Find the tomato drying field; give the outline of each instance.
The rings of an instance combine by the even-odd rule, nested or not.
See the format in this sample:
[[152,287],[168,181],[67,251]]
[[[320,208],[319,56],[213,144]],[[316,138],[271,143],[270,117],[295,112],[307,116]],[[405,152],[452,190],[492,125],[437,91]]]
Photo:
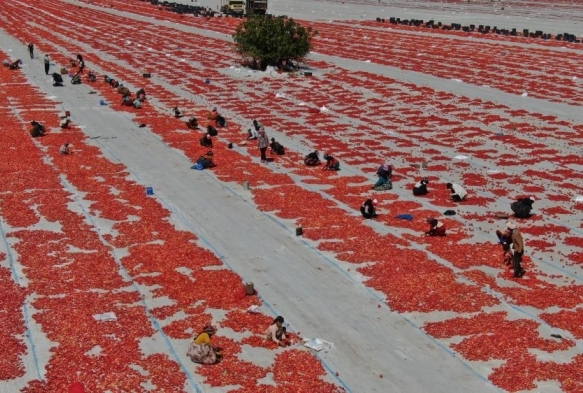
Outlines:
[[[583,180],[582,43],[430,29],[376,22],[393,15],[484,24],[506,20],[517,27],[556,33],[580,28],[581,3],[507,1],[506,16],[486,2],[399,2],[392,5],[342,2],[274,1],[271,12],[289,15],[319,31],[305,66],[312,74],[251,71],[240,66],[230,38],[240,19],[183,16],[139,0],[40,1],[31,7],[25,1],[3,2],[0,18],[0,52],[4,58],[23,59],[21,70],[0,69],[0,109],[2,116],[0,206],[0,342],[5,356],[0,361],[0,392],[65,392],[74,381],[83,382],[88,392],[406,392],[583,391]],[[511,213],[510,202],[529,195],[536,199],[532,217],[516,221],[525,239],[524,278],[516,279],[505,264],[494,232],[506,223],[496,213]],[[215,366],[194,365],[186,355],[190,342],[207,323],[217,327],[216,344],[224,349],[225,359]],[[190,168],[206,150],[198,144],[211,107],[216,107],[229,121],[214,140],[215,169],[201,171]],[[254,118],[286,148],[286,154],[262,165],[256,143],[242,144]],[[280,349],[262,337],[275,315],[284,315],[294,345]],[[122,97],[103,80],[107,74],[134,92],[143,87],[148,95],[141,109],[119,105]],[[341,160],[340,172],[304,167],[302,158],[316,148]],[[393,190],[371,191],[377,166],[386,162],[394,165]],[[97,74],[97,81],[71,85],[70,76],[78,70],[69,61],[82,53],[88,70]],[[428,217],[440,217],[449,229],[446,238],[425,238]],[[358,208],[369,196],[379,199],[378,220],[363,220]],[[451,203],[445,183],[461,183],[470,195],[463,203]],[[43,67],[44,54],[50,55],[50,73],[67,68],[64,87],[55,87]],[[429,177],[429,195],[414,198],[410,189],[420,178]],[[318,353],[302,346],[302,339],[322,338],[330,345]],[[32,119],[44,123],[48,135],[33,139],[28,135]],[[194,131],[184,125],[187,116],[196,116],[202,126]],[[70,111],[71,128],[59,128],[63,112]],[[116,321],[97,321],[94,315],[115,312]],[[253,282],[258,294],[245,296],[245,282]],[[59,155],[63,143],[71,143],[72,155]],[[31,41],[36,46],[34,59],[26,51]],[[174,118],[173,107],[179,107],[186,117]],[[259,306],[260,313],[246,312],[250,306]],[[216,8],[211,0],[196,3]],[[396,217],[410,213],[412,221]]]

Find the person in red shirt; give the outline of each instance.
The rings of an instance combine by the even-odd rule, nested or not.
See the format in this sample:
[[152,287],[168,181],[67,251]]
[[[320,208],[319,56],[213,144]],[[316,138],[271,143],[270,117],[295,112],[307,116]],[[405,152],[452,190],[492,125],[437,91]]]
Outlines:
[[425,232],[426,235],[433,236],[445,236],[446,234],[446,226],[440,221],[434,218],[429,218],[428,217],[427,222],[428,223],[430,228],[429,231]]

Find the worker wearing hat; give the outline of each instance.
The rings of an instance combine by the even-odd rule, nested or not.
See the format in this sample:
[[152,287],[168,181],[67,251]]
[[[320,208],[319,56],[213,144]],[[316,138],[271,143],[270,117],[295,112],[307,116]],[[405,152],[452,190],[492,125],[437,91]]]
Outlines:
[[506,228],[507,228],[511,235],[513,251],[514,251],[513,262],[514,273],[514,277],[519,278],[525,274],[525,270],[521,267],[522,258],[524,251],[524,245],[522,236],[520,232],[517,227],[516,223],[512,221],[508,221],[506,224]]
[[210,325],[206,325],[202,330],[202,331],[194,340],[191,344],[187,353],[193,362],[203,364],[212,364],[216,363],[222,359],[222,350],[212,344],[212,337],[216,333],[216,329]]
[[378,204],[378,200],[376,199],[371,199],[369,198],[362,204],[360,209],[362,216],[366,219],[372,219],[377,217],[376,210],[376,205]]

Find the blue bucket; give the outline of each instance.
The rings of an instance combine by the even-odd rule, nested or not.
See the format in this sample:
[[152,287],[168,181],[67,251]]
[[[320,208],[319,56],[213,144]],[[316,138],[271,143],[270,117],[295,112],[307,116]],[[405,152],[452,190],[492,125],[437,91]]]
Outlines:
[[146,194],[149,195],[154,195],[153,188],[151,187],[146,187]]
[[104,101],[106,100],[100,100],[100,105],[104,106],[107,105],[109,105]]
[[196,165],[196,169],[199,170],[203,170],[204,168],[202,164],[201,163],[197,163]]

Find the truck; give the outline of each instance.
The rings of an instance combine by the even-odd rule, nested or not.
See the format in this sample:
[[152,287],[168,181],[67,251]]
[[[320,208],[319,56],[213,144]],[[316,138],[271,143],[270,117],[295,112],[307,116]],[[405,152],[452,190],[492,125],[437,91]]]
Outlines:
[[245,8],[245,12],[246,16],[255,15],[265,15],[267,11],[267,0],[246,0]]
[[238,17],[241,16],[261,15],[265,15],[267,11],[267,0],[222,0],[221,3],[220,12],[226,15]]
[[220,12],[226,15],[233,16],[243,16],[245,10],[244,8],[245,4],[244,0],[222,0],[221,5]]

